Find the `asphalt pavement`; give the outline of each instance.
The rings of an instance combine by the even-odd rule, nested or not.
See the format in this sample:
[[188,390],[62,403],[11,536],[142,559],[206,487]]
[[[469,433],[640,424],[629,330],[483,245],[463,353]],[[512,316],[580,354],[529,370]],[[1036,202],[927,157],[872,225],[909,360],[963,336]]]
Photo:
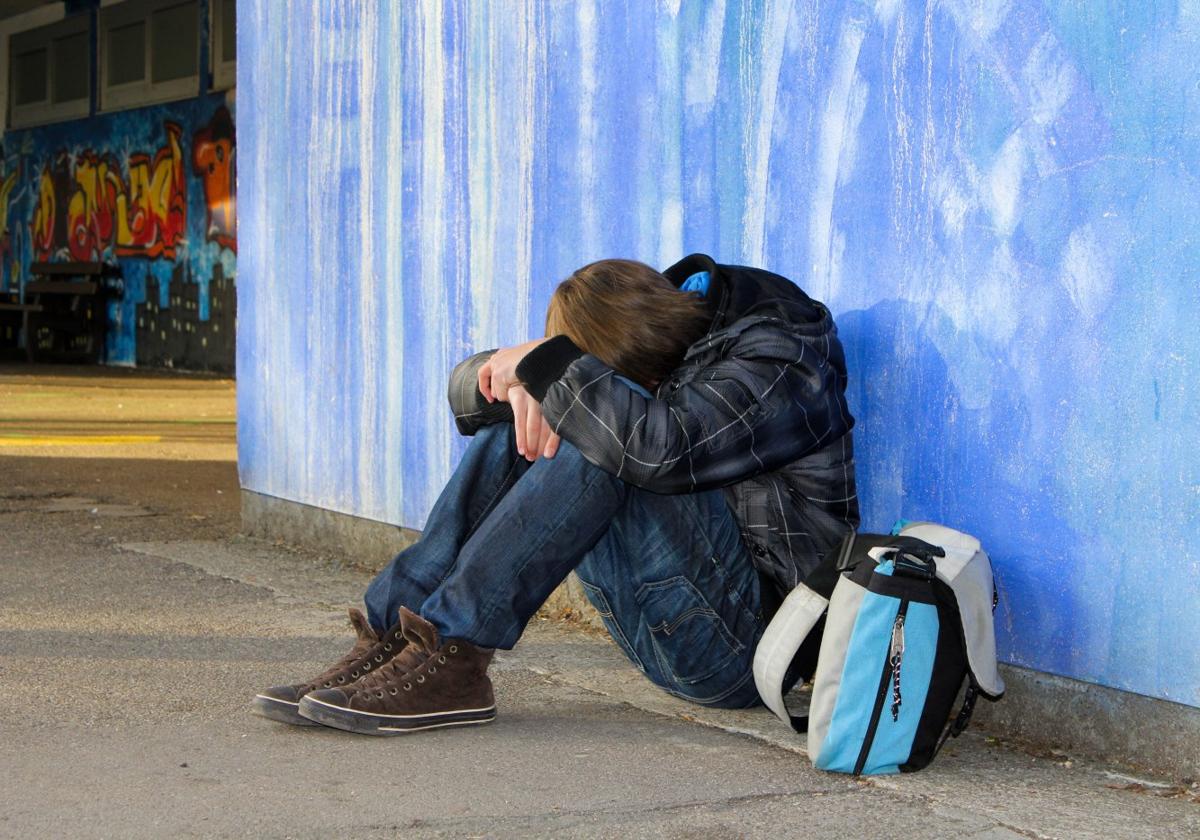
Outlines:
[[680,702],[649,685],[604,636],[545,618],[537,619],[515,650],[499,654],[492,670],[500,714],[493,725],[384,739],[274,723],[250,714],[250,699],[261,686],[307,677],[346,651],[351,638],[345,617],[370,575],[350,558],[327,556],[239,537],[232,383],[219,379],[77,369],[6,367],[0,375],[0,837],[730,837],[1095,838],[1200,837],[1200,798],[1193,784],[1077,760],[1048,746],[1014,745],[975,731],[954,742],[931,768],[918,774],[857,780],[812,770],[799,739],[763,710],[719,713]]

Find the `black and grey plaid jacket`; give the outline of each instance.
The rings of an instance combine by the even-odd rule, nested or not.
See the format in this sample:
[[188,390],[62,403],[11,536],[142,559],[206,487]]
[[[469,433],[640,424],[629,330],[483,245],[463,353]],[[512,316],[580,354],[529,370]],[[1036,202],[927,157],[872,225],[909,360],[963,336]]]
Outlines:
[[[763,593],[769,608],[806,577],[859,521],[851,433],[853,422],[845,401],[846,373],[844,355],[830,311],[783,277],[759,269],[715,264],[708,256],[692,254],[663,273],[677,285],[699,270],[711,273],[707,300],[714,314],[710,332],[689,348],[682,363],[649,399],[630,386],[597,358],[581,351],[569,338],[560,335],[538,346],[521,363],[516,371],[554,429],[594,464],[634,485],[668,495],[723,487],[758,570],[775,591]],[[450,400],[460,433],[471,435],[481,426],[513,418],[506,402],[487,403],[477,389],[477,370],[493,350],[460,362],[450,377]]]

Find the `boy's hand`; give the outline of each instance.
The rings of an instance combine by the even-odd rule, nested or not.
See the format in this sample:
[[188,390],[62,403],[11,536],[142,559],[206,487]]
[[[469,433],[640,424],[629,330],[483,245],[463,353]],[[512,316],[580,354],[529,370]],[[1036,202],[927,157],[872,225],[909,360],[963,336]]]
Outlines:
[[508,401],[508,390],[518,382],[516,371],[517,366],[528,353],[547,339],[541,338],[511,347],[498,350],[478,370],[478,386],[481,393],[489,403],[496,400]]
[[552,431],[547,420],[543,417],[540,405],[520,384],[512,384],[507,391],[507,396],[513,410],[517,449],[531,463],[540,457],[553,458],[559,446],[560,436]]

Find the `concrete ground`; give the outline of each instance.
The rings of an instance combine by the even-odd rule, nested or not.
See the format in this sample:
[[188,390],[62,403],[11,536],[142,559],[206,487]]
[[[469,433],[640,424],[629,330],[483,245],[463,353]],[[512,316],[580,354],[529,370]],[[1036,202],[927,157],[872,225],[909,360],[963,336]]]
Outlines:
[[278,724],[250,715],[248,702],[257,688],[310,675],[349,646],[344,608],[353,603],[369,576],[344,560],[240,538],[231,382],[215,379],[88,369],[0,367],[0,709],[0,837],[314,837],[468,836],[641,837],[1200,837],[1197,787],[1082,761],[1047,748],[1019,748],[971,731],[919,775],[856,780],[812,770],[801,742],[766,712],[712,712],[676,701],[648,685],[606,638],[540,618],[514,651],[499,655],[493,670],[501,716],[490,726],[383,740]]

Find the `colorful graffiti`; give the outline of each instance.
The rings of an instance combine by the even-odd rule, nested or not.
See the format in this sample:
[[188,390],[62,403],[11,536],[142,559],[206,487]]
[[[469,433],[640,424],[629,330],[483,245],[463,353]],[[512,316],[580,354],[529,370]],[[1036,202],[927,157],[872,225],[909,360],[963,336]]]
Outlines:
[[236,226],[236,149],[233,120],[227,108],[222,106],[217,109],[209,123],[194,134],[192,154],[193,173],[201,178],[207,212],[206,239],[237,253]]
[[[0,146],[0,265],[8,265],[12,249],[8,219],[9,215],[10,200],[17,185],[20,173],[19,162],[11,171],[4,173],[5,159],[2,146]],[[5,280],[0,277],[0,284],[5,284]]]
[[177,245],[183,239],[187,220],[186,193],[181,142],[182,128],[170,120],[163,124],[168,139],[152,154],[137,151],[128,156],[127,177],[123,178],[117,156],[86,149],[73,156],[62,150],[42,169],[31,226],[35,260],[48,260],[62,256],[81,261],[101,260],[111,248],[116,255],[174,259]]
[[166,365],[196,369],[232,370],[237,264],[236,224],[235,101],[231,94],[217,93],[179,101],[4,132],[0,149],[0,289],[20,293],[31,278],[31,264],[41,261],[101,261],[112,265],[122,292],[109,301],[106,362],[121,365]]
[[5,142],[0,147],[0,288],[7,292],[19,291],[22,266],[26,264],[30,250],[30,229],[24,222],[26,215],[23,210],[34,187],[31,175],[34,171],[28,160],[32,147],[29,137],[18,138],[5,135]]

